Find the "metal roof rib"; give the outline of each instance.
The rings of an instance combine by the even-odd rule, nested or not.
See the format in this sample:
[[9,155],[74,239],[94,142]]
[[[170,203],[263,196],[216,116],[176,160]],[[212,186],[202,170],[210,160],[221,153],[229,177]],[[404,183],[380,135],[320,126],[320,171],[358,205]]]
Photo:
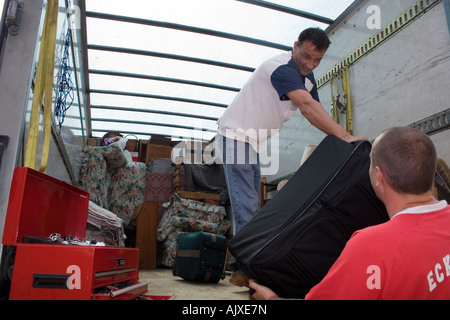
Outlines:
[[217,121],[219,119],[216,117],[211,117],[195,114],[180,113],[167,111],[151,110],[126,107],[109,106],[99,105],[91,105],[91,109],[111,110],[126,111],[139,112],[155,114],[166,115],[175,116],[188,117],[203,120]]
[[161,126],[173,128],[192,130],[200,131],[205,132],[215,132],[217,131],[205,128],[197,128],[193,126],[187,126],[171,124],[166,123],[154,122],[139,121],[125,120],[118,119],[100,118],[92,118],[92,121],[105,122],[113,122],[117,123],[136,124],[142,125],[157,126]]
[[272,3],[266,1],[254,0],[235,0],[238,1],[259,6],[270,9],[294,15],[300,17],[327,24],[331,24],[334,23],[334,20],[318,15],[308,12]]
[[239,92],[240,88],[226,86],[209,83],[193,81],[173,78],[155,76],[149,75],[130,73],[102,70],[90,69],[89,72],[90,74],[94,74],[114,76],[136,78],[141,79],[152,80],[177,83],[191,85],[206,87],[215,89]]
[[243,71],[252,72],[256,69],[255,68],[233,64],[217,61],[205,59],[191,57],[180,55],[170,54],[159,52],[150,51],[118,47],[88,44],[88,49],[103,51],[117,52],[121,53],[132,54],[156,57],[170,59],[178,60],[211,65],[221,67],[235,69]]
[[[286,45],[297,37],[293,29],[311,26],[332,27],[339,12],[358,1],[340,0],[326,1],[327,6],[314,2],[302,2],[279,0],[238,0],[229,2],[201,0],[194,2],[182,0],[159,1],[133,0],[125,3],[119,0],[104,2],[100,0],[80,0],[82,34],[82,50],[85,58],[83,71],[85,84],[83,91],[86,95],[86,122],[88,135],[103,134],[108,131],[118,131],[145,139],[155,134],[173,138],[186,131],[185,139],[209,141],[211,134],[217,132],[216,122],[258,65],[277,52],[292,50],[292,45]],[[195,123],[205,122],[205,128],[196,128]]]
[[259,39],[218,31],[213,30],[209,29],[190,26],[167,22],[163,22],[159,21],[143,19],[132,17],[122,16],[103,13],[97,12],[87,12],[86,15],[89,18],[94,18],[138,24],[157,27],[173,29],[183,31],[196,33],[228,39],[245,42],[277,49],[286,51],[291,50],[291,47],[284,45]]
[[171,96],[167,96],[148,94],[132,92],[126,92],[109,90],[90,89],[89,92],[90,93],[120,95],[138,97],[147,98],[176,101],[181,102],[206,105],[217,107],[226,108],[228,104],[223,104],[212,102],[199,100],[182,98],[178,97]]

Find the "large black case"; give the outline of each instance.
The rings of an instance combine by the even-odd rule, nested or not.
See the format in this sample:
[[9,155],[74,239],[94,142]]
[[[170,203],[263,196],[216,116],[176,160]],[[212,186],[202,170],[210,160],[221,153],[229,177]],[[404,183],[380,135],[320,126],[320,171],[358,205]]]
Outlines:
[[384,205],[376,196],[370,184],[369,173],[371,144],[367,140],[350,144],[333,136],[327,136],[279,193],[264,206],[233,238],[230,243],[230,251],[236,259],[239,266],[251,279],[270,288],[283,298],[304,298],[311,288],[321,281],[340,254],[348,240],[355,231],[369,226],[386,222],[389,218]]

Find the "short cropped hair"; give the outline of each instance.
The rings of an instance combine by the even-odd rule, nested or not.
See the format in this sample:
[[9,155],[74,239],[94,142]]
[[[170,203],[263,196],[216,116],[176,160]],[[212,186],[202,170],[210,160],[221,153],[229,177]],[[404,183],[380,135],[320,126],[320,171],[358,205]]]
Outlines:
[[379,167],[384,174],[387,182],[395,191],[400,193],[418,195],[423,194],[431,190],[433,185],[437,166],[437,153],[434,145],[430,138],[419,130],[407,127],[394,127],[383,132],[372,150],[371,155],[372,167]]
[[317,50],[318,51],[322,52],[327,50],[331,44],[331,42],[328,37],[327,35],[322,29],[318,28],[308,28],[303,31],[299,36],[298,41],[298,46],[300,46],[306,41],[310,41],[316,46]]

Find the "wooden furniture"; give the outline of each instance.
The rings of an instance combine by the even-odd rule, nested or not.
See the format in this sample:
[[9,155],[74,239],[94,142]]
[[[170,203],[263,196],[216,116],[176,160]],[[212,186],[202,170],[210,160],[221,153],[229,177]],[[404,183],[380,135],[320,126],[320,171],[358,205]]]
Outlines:
[[151,161],[152,159],[159,158],[171,158],[173,146],[154,144],[144,140],[140,140],[139,145],[139,162],[144,162],[147,166]]
[[[196,192],[192,192],[186,191],[181,189],[180,185],[181,177],[180,179],[181,164],[175,165],[174,180],[174,192],[179,193],[182,198],[186,198],[194,200],[208,200],[219,201],[220,199],[219,194],[207,193]],[[261,191],[260,189],[261,197],[261,208],[268,202],[267,195],[267,188],[266,186],[267,180],[264,176],[261,179]]]
[[140,250],[139,269],[156,269],[157,263],[157,231],[158,203],[146,201],[142,206],[137,217],[136,228],[136,247]]
[[192,192],[186,191],[181,189],[180,184],[181,179],[180,176],[181,167],[180,163],[175,165],[174,180],[174,191],[175,193],[179,193],[180,197],[193,200],[204,200],[217,201],[217,204],[220,200],[220,196],[221,195],[212,193]]
[[268,202],[267,195],[267,189],[266,185],[267,183],[267,179],[264,177],[262,177],[261,180],[260,201],[261,199],[261,208]]

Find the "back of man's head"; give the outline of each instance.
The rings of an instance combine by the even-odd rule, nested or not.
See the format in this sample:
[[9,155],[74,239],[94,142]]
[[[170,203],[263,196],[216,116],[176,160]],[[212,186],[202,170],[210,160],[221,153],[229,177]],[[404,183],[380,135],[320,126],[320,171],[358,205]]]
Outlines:
[[431,190],[435,175],[437,163],[437,155],[435,147],[430,138],[419,130],[407,127],[394,127],[382,133],[374,144],[371,155],[373,167],[379,167],[383,172],[389,185],[397,192],[401,193],[418,195],[423,194]]

